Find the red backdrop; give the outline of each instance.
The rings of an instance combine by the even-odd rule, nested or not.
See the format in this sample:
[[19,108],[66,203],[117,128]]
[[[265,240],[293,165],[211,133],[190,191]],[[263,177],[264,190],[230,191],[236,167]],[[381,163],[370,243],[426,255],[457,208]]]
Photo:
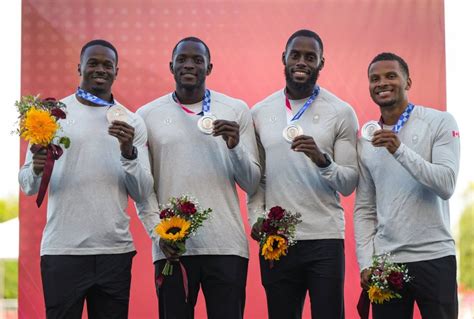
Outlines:
[[[307,28],[317,31],[324,40],[326,63],[320,78],[321,84],[355,107],[361,125],[368,120],[377,118],[378,109],[369,98],[366,71],[369,60],[381,51],[393,51],[405,57],[410,67],[413,84],[410,95],[412,101],[445,110],[444,8],[442,0],[399,0],[388,1],[366,0],[298,0],[222,1],[86,0],[65,1],[59,0],[22,0],[22,94],[40,93],[44,96],[64,97],[72,93],[80,80],[76,71],[81,45],[94,38],[103,38],[113,42],[119,52],[119,76],[114,87],[114,95],[132,110],[174,89],[174,82],[168,68],[172,48],[179,39],[192,35],[202,38],[210,47],[214,69],[208,80],[208,87],[245,100],[251,106],[271,93],[284,86],[283,67],[281,63],[281,54],[287,39],[296,29]],[[45,220],[45,204],[41,209],[35,208],[34,197],[20,196],[20,267],[19,318],[45,318],[39,267],[39,244]],[[138,252],[134,261],[130,313],[130,318],[157,318],[157,303],[154,289],[150,242],[131,204],[129,210],[132,220],[131,228]],[[346,215],[346,271],[345,292],[347,318],[356,318],[355,306],[359,292],[358,273],[355,256],[352,218],[353,196],[343,199]],[[250,242],[251,255],[247,289],[246,318],[266,318],[266,305],[258,268],[256,242]],[[196,318],[205,318],[205,308],[201,298],[198,302]],[[20,158],[24,158],[26,145],[22,144]],[[246,222],[246,210],[241,199],[243,216]],[[305,307],[305,318],[309,318],[309,308]]]

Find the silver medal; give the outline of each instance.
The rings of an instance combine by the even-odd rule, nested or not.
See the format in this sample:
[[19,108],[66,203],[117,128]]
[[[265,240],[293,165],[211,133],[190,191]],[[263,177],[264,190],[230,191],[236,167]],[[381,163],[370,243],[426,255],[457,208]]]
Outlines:
[[294,139],[298,136],[303,134],[303,130],[299,125],[295,124],[289,124],[291,125],[286,126],[283,131],[283,136],[286,141],[290,143],[292,143]]
[[129,117],[127,113],[127,109],[120,105],[112,105],[107,111],[106,116],[109,123],[111,123],[116,120],[128,123],[129,119]]
[[362,128],[361,131],[361,136],[368,141],[372,141],[373,137],[373,136],[376,131],[381,129],[381,127],[377,121],[370,121],[366,123],[365,123]]
[[217,118],[213,115],[205,115],[201,117],[200,118],[197,123],[198,129],[202,132],[209,135],[213,133],[214,124],[213,126],[213,124],[216,119],[217,121]]

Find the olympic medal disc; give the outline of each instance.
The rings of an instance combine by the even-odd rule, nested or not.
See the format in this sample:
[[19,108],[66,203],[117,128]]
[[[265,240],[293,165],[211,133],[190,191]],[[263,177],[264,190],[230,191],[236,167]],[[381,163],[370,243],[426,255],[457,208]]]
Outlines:
[[303,134],[303,130],[299,125],[295,124],[289,124],[291,125],[286,126],[283,131],[283,136],[286,141],[290,143],[292,143],[294,139],[298,136]]
[[107,111],[106,116],[109,123],[111,123],[116,120],[128,123],[129,119],[129,117],[125,108],[119,105],[112,105]]
[[213,132],[214,125],[213,124],[214,122],[217,118],[213,115],[204,115],[199,119],[197,123],[198,129],[202,132],[206,134],[212,134]]
[[372,141],[373,137],[373,136],[376,131],[381,129],[381,127],[377,121],[370,121],[366,123],[365,123],[362,128],[361,131],[361,136],[368,141]]

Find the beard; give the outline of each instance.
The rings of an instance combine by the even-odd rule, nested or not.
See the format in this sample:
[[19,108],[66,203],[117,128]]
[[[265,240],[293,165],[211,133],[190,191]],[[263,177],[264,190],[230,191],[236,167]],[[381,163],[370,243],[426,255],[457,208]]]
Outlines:
[[285,66],[284,71],[285,77],[287,85],[288,86],[292,89],[298,92],[304,93],[309,91],[313,89],[319,76],[319,69],[312,71],[308,79],[304,82],[295,82],[292,77],[290,70],[286,67]]
[[381,103],[377,103],[379,107],[383,108],[387,107],[391,107],[395,105],[396,103],[395,99],[390,101],[382,102]]
[[392,107],[398,103],[396,102],[398,102],[396,98],[393,98],[389,100],[385,101],[378,101],[377,96],[375,93],[373,94],[371,94],[372,99],[379,107],[384,108]]

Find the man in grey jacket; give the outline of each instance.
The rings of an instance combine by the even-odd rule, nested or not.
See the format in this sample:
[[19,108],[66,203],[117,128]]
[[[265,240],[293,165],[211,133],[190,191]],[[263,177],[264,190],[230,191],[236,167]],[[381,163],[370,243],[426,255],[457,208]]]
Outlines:
[[[47,318],[81,318],[85,299],[89,318],[127,318],[130,288],[132,259],[135,254],[135,249],[129,229],[129,217],[126,211],[129,195],[136,201],[147,198],[153,189],[153,181],[149,167],[146,129],[142,119],[116,102],[112,94],[112,85],[118,73],[118,52],[112,44],[104,40],[93,40],[84,45],[81,51],[78,73],[81,79],[80,85],[76,92],[61,101],[66,104],[67,118],[60,121],[64,135],[71,139],[71,145],[56,162],[50,181],[46,223],[41,244],[41,271]],[[20,187],[28,195],[38,194],[47,156],[40,152],[33,153],[29,150],[19,174]],[[110,106],[125,116],[109,124]],[[22,212],[26,215],[35,212]]]
[[[296,237],[298,244],[289,248],[288,255],[282,258],[270,270],[269,263],[260,258],[260,266],[263,284],[266,292],[269,317],[273,319],[301,319],[305,296],[309,291],[312,318],[344,319],[344,234],[345,228],[344,213],[339,194],[347,196],[353,192],[357,184],[356,139],[358,124],[355,113],[351,106],[317,84],[317,80],[324,65],[323,42],[315,32],[308,30],[299,30],[289,37],[282,56],[286,79],[285,88],[275,92],[251,108],[256,131],[261,161],[264,171],[258,191],[249,201],[249,215],[252,228],[252,237],[258,241],[261,224],[255,223],[262,212],[276,206],[302,214],[302,223],[297,225]],[[301,131],[298,136],[291,136],[291,128]]]
[[[246,280],[248,263],[248,245],[242,220],[237,193],[237,185],[251,195],[257,187],[260,175],[255,137],[250,112],[245,102],[207,88],[206,80],[212,71],[210,50],[202,40],[194,37],[188,37],[179,41],[172,51],[170,70],[175,80],[174,92],[162,96],[140,108],[137,112],[144,120],[148,130],[151,166],[155,182],[155,193],[146,201],[137,204],[140,218],[153,240],[153,254],[156,276],[161,274],[167,259],[173,262],[180,261],[186,269],[186,276],[176,264],[172,275],[165,276],[161,286],[157,280],[157,291],[159,302],[159,315],[161,319],[193,319],[199,290],[202,289],[206,302],[207,318],[212,319],[242,319],[244,313]],[[154,231],[155,226],[160,222],[158,204],[166,204],[170,197],[177,197],[184,194],[189,194],[196,198],[203,208],[212,208],[211,217],[203,223],[195,235],[186,241],[186,253],[181,257],[176,247],[160,239]],[[202,124],[205,118],[214,121],[208,131]],[[187,302],[184,286],[190,287]]]
[[399,319],[412,318],[414,302],[416,302],[424,318],[457,319],[457,295],[455,245],[450,233],[448,200],[454,191],[459,165],[460,144],[458,127],[453,117],[448,113],[409,103],[408,92],[412,84],[407,63],[400,57],[392,53],[381,53],[372,60],[368,68],[369,88],[372,99],[380,107],[381,115],[380,124],[382,129],[375,131],[373,138],[360,138],[358,142],[358,153],[360,172],[354,215],[354,221],[357,255],[361,273],[361,284],[364,289],[369,285],[371,257],[391,252],[393,262],[406,264],[413,279],[402,291],[402,298],[372,305],[374,318]]

